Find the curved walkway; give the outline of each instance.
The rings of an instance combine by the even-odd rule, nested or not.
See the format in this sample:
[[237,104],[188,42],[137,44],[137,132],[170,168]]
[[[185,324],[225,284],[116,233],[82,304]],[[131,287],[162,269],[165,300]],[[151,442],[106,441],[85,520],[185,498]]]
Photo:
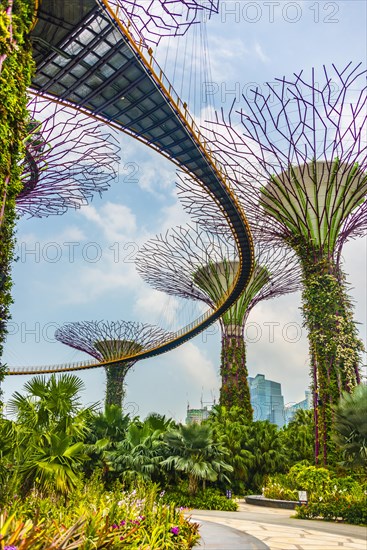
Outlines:
[[[269,508],[261,508],[241,502],[238,512],[205,511],[199,510],[192,511],[192,519],[201,523],[200,532],[203,538],[200,545],[195,549],[226,550],[246,550],[254,548],[267,548],[271,550],[332,550],[336,549],[355,550],[367,550],[367,529],[363,527],[329,522],[310,520],[300,520],[292,518],[294,511]],[[234,538],[233,530],[238,537]],[[224,528],[232,528],[230,532]],[[246,540],[246,536],[252,537]]]
[[235,529],[217,523],[202,521],[199,518],[201,539],[199,544],[193,548],[196,550],[269,550],[268,546],[252,536]]

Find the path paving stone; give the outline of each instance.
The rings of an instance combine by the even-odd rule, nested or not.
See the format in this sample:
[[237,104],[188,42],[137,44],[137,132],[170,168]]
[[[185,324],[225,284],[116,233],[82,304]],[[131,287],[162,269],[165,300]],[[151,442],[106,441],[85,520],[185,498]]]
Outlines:
[[194,516],[192,519],[200,523],[200,528],[201,540],[199,545],[195,546],[193,550],[269,550],[269,547],[264,543],[247,534],[245,534],[240,531],[215,523],[198,520]]
[[[367,550],[367,529],[363,527],[329,522],[300,520],[292,519],[293,511],[259,508],[259,507],[241,504],[238,512],[201,511],[196,510],[192,512],[193,519],[202,524],[201,532],[203,537],[203,545],[195,547],[195,550],[249,550],[255,548],[267,548],[271,550]],[[230,527],[233,531],[225,531],[221,530],[225,526]],[[251,538],[241,538],[240,534]],[[217,531],[214,526],[220,527]]]

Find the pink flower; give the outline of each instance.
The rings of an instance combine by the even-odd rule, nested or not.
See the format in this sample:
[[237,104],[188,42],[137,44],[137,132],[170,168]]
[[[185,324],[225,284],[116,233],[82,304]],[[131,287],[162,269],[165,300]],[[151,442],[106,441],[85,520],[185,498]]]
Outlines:
[[175,526],[171,528],[170,531],[172,533],[175,535],[178,535],[180,530],[178,526]]

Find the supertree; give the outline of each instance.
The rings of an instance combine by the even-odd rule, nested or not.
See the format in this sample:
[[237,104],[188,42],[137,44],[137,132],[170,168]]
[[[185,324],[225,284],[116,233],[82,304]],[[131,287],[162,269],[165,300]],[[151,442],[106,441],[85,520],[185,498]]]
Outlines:
[[119,148],[113,134],[106,130],[105,125],[67,106],[61,106],[36,96],[28,102],[29,119],[25,144],[25,155],[22,164],[22,189],[15,200],[18,213],[35,217],[42,217],[54,214],[63,214],[70,208],[78,208],[89,203],[95,193],[100,194],[108,188],[111,181],[116,177],[119,158]]
[[[311,369],[314,397],[316,462],[327,462],[328,450],[332,450],[330,435],[332,423],[332,410],[343,390],[351,391],[360,381],[359,368],[363,346],[357,334],[351,301],[347,294],[341,259],[342,246],[349,239],[364,235],[367,229],[367,185],[366,164],[367,158],[366,71],[349,63],[341,72],[334,65],[319,75],[313,70],[308,81],[301,72],[290,79],[278,79],[276,84],[268,84],[265,94],[255,88],[250,99],[243,97],[244,108],[236,112],[233,105],[228,116],[222,111],[210,125],[212,145],[221,159],[248,216],[255,234],[261,233],[261,238],[273,242],[279,241],[291,246],[298,256],[302,267],[304,322],[309,334]],[[194,217],[209,218],[213,215],[197,189],[194,203],[186,180],[181,189],[186,207]],[[257,220],[266,220],[259,227]]]
[[112,8],[119,18],[124,24],[128,24],[130,31],[136,40],[145,43],[158,43],[162,37],[183,35],[192,24],[199,23],[199,15],[202,11],[205,17],[210,17],[212,13],[218,13],[219,5],[219,0],[102,0],[106,7]]
[[[141,276],[156,289],[171,295],[204,302],[213,308],[217,307],[233,284],[238,266],[238,259],[234,242],[226,236],[215,235],[202,229],[197,224],[185,227],[178,227],[145,243],[138,253],[136,261],[137,269]],[[272,248],[268,246],[256,245],[255,250],[255,268],[247,286],[237,302],[223,314],[220,320],[222,345],[221,350],[221,376],[220,403],[229,407],[237,405],[242,408],[249,419],[252,417],[246,360],[246,344],[244,338],[245,325],[251,310],[258,302],[299,289],[300,272],[294,254],[283,247]]]
[[[105,404],[109,405],[113,404],[122,407],[125,390],[124,385],[127,373],[136,363],[138,359],[129,360],[128,357],[146,349],[152,347],[168,337],[167,332],[156,326],[136,322],[120,321],[109,322],[105,321],[85,321],[66,324],[54,332],[57,340],[69,346],[86,353],[102,362],[114,361],[109,365],[105,366],[107,382]],[[115,361],[126,356],[126,360]]]

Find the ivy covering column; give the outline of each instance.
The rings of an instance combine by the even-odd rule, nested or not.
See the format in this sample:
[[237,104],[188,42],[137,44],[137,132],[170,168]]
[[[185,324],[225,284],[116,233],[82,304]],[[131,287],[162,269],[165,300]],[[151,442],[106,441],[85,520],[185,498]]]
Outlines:
[[15,204],[15,199],[21,188],[20,176],[21,170],[20,163],[24,155],[24,141],[28,121],[26,89],[30,84],[33,65],[31,46],[28,35],[34,16],[34,0],[1,0],[0,5],[0,358],[2,354],[7,322],[9,318],[9,307],[12,302],[11,291],[12,284],[11,275],[11,263],[14,257],[14,230],[16,217]]

